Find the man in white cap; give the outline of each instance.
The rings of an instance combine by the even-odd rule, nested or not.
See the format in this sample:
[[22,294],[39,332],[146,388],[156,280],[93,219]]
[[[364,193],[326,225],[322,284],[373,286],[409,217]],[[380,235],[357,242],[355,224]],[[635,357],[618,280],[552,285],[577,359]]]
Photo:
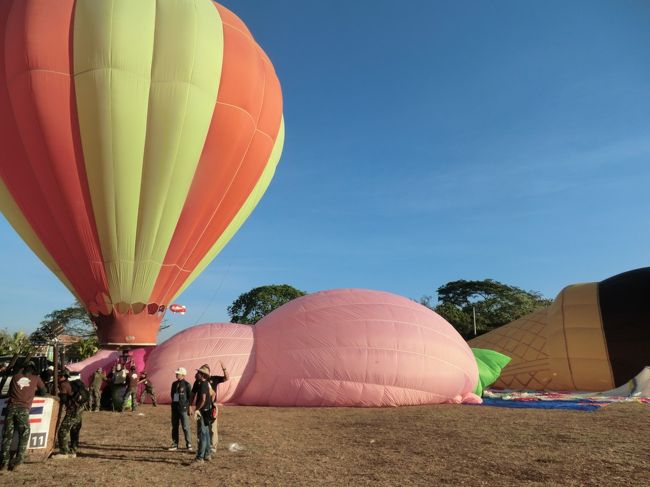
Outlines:
[[182,423],[183,432],[186,446],[189,451],[192,451],[190,436],[189,405],[191,389],[190,385],[185,379],[187,372],[185,368],[181,367],[175,370],[176,380],[172,383],[171,390],[171,395],[172,401],[171,405],[172,421],[172,445],[168,450],[173,451],[178,450],[179,438],[179,423]]

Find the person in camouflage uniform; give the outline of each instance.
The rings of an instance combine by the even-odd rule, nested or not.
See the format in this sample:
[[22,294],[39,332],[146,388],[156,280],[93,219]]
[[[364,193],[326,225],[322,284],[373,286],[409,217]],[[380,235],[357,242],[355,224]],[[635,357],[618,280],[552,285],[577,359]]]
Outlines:
[[69,375],[67,371],[61,374],[59,385],[59,396],[61,401],[61,405],[65,407],[65,415],[59,427],[57,438],[59,449],[59,454],[51,456],[55,459],[60,459],[75,458],[79,442],[79,436],[82,425],[82,416],[84,405],[79,403],[77,399],[73,393],[73,389],[68,379]]
[[[8,465],[11,470],[15,470],[23,461],[30,435],[29,413],[34,396],[37,391],[42,394],[46,392],[44,383],[39,376],[35,374],[35,365],[30,361],[21,371],[13,376],[9,388],[9,398],[6,409],[5,425],[0,454],[0,470],[5,469]],[[12,463],[9,465],[10,449],[14,434],[18,430],[19,438],[17,451]]]
[[134,412],[136,411],[137,403],[137,392],[139,381],[139,377],[136,370],[136,366],[131,366],[130,371],[126,379],[127,388],[124,395],[122,399],[122,405],[121,409],[122,411],[129,398],[131,401],[131,411]]
[[143,405],[147,394],[151,397],[153,407],[157,407],[157,399],[152,382],[150,380],[147,375],[148,374],[144,371],[140,374],[140,379],[137,384],[144,384],[144,389],[141,395],[140,404]]
[[90,381],[90,398],[89,409],[92,411],[100,411],[101,390],[102,383],[107,380],[106,376],[103,372],[102,368],[100,366],[92,375]]

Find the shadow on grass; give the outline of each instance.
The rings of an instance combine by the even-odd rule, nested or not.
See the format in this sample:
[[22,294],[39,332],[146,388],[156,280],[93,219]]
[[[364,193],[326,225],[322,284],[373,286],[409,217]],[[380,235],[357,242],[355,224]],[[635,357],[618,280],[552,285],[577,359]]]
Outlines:
[[[168,447],[163,446],[157,447],[134,445],[124,445],[102,444],[94,444],[80,443],[80,448],[94,450],[102,450],[125,451],[160,452],[168,451]],[[174,453],[194,453],[196,452],[191,452],[185,449],[180,449]]]
[[101,453],[93,453],[77,452],[77,458],[88,458],[104,460],[116,460],[122,462],[126,461],[129,462],[138,462],[159,463],[175,465],[179,465],[187,463],[188,459],[179,458],[173,459],[153,458],[145,456],[127,456],[113,455]]

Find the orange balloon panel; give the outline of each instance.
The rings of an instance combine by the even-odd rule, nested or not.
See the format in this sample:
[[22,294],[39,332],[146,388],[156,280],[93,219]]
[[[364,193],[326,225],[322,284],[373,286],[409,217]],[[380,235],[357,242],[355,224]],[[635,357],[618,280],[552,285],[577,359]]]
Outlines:
[[137,2],[80,0],[7,0],[0,3],[0,131],[3,149],[0,155],[0,209],[33,251],[86,306],[97,325],[102,344],[153,344],[166,306],[199,274],[231,238],[256,205],[270,183],[281,153],[284,139],[281,89],[273,67],[242,21],[225,8],[208,0],[141,0]]

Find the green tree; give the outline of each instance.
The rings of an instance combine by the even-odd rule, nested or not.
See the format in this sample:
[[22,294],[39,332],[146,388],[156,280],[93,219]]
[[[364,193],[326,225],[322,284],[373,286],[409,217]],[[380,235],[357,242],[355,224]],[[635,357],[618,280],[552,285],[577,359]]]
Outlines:
[[463,337],[470,338],[474,336],[473,327],[473,313],[476,313],[476,321],[477,335],[486,332],[515,320],[540,308],[549,306],[552,300],[546,298],[536,291],[527,291],[517,287],[504,284],[491,279],[487,279],[479,281],[460,280],[449,282],[437,289],[438,297],[438,303],[435,307],[431,306],[432,297],[426,296],[420,299],[420,303],[433,309],[455,327]]
[[255,288],[248,292],[240,295],[227,309],[232,322],[246,324],[254,324],[271,312],[277,308],[290,301],[307,293],[285,284],[283,285],[268,285]]
[[21,331],[12,334],[5,330],[0,330],[0,355],[26,354],[33,348],[28,335]]
[[85,338],[73,344],[66,347],[66,356],[70,361],[74,362],[83,360],[95,354],[98,350],[98,342],[96,336],[93,336]]
[[90,318],[86,310],[80,302],[76,301],[73,305],[66,308],[54,310],[45,316],[38,329],[33,332],[30,336],[30,340],[35,344],[40,345],[49,343],[55,336],[64,335],[68,335],[75,336],[80,338],[79,342],[65,347],[66,358],[71,361],[77,361],[82,360],[96,353],[98,349],[96,332],[95,327]]
[[63,330],[62,334],[77,336],[85,338],[96,336],[95,327],[83,305],[77,300],[73,305],[63,309],[55,310],[45,316],[38,329],[46,333],[58,325],[63,325]]

